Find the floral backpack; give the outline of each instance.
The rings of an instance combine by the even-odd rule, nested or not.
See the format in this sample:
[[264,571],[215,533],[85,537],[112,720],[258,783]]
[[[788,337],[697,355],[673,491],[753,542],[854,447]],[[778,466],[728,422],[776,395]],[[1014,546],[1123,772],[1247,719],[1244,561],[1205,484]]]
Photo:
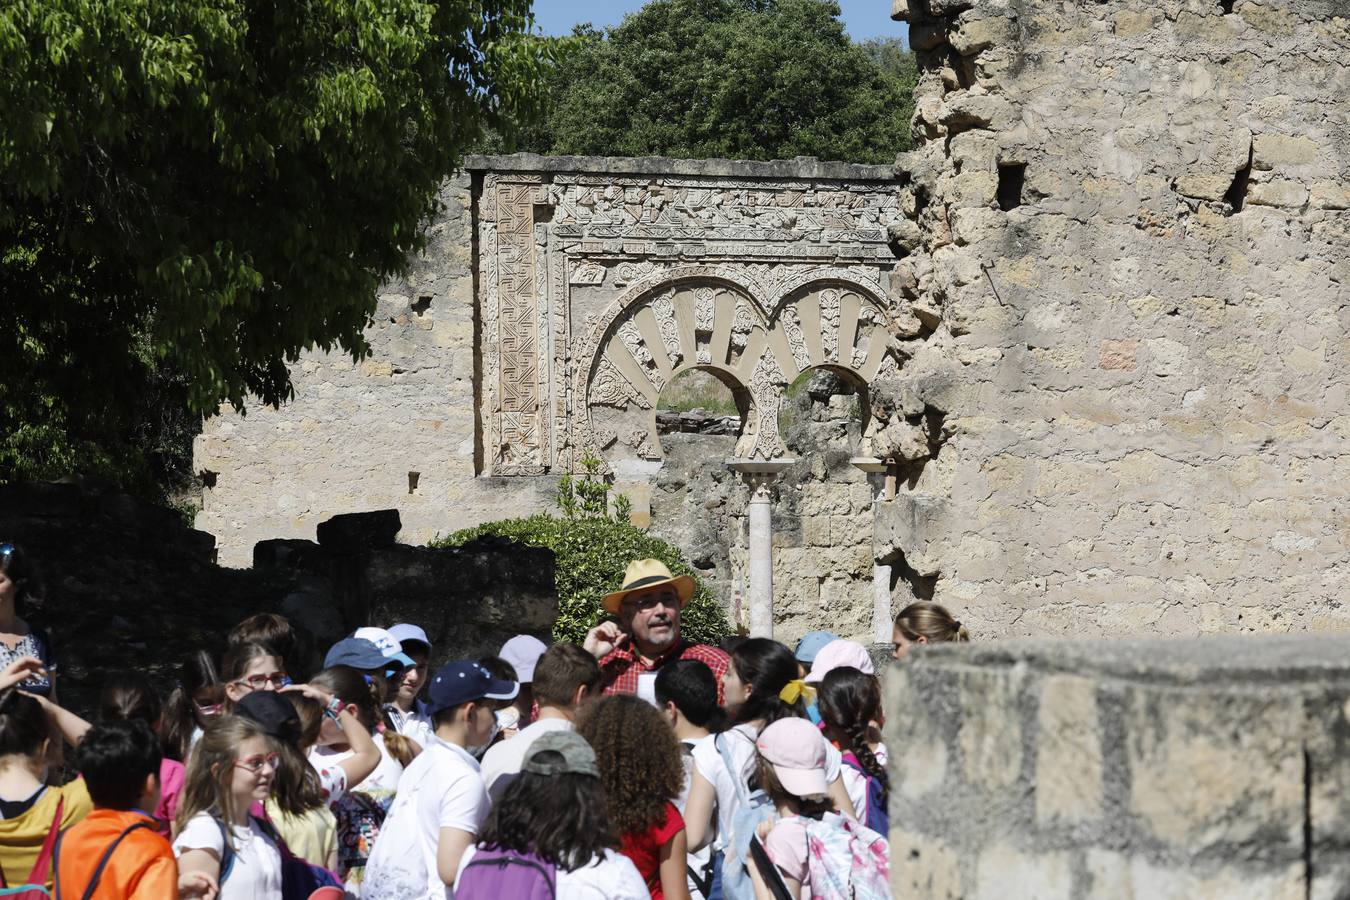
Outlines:
[[808,860],[811,900],[890,900],[889,848],[886,838],[871,829],[833,813],[827,813],[819,820],[806,820]]

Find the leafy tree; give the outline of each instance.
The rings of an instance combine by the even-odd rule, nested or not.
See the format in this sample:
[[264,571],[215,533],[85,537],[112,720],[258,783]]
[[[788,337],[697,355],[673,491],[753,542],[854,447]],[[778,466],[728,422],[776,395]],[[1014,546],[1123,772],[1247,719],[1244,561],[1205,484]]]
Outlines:
[[273,405],[292,395],[287,365],[304,349],[340,347],[358,358],[368,350],[361,334],[374,310],[376,285],[399,272],[422,241],[418,226],[433,211],[437,186],[488,128],[511,141],[519,124],[537,111],[539,83],[559,45],[530,37],[529,0],[347,0],[279,4],[261,0],[9,0],[0,5],[0,292],[8,304],[0,347],[0,479],[81,470],[116,476],[136,457],[147,466],[140,433],[157,415],[145,406],[155,384],[171,387],[163,400],[207,412],[225,400],[241,408],[250,393]]
[[494,522],[458,531],[432,542],[431,546],[459,546],[484,536],[504,537],[527,545],[547,547],[555,553],[555,577],[560,613],[554,627],[554,639],[581,643],[587,631],[605,616],[600,599],[621,585],[627,564],[636,559],[651,558],[662,560],[675,575],[688,574],[695,577],[696,591],[681,615],[681,634],[689,640],[717,644],[730,633],[725,613],[712,593],[694,573],[679,549],[629,523],[630,502],[620,494],[609,500],[611,486],[598,476],[599,459],[582,460],[587,472],[578,480],[566,475],[560,482],[558,500],[562,518],[544,514]]
[[541,126],[524,136],[527,147],[545,153],[772,159],[806,155],[835,160],[887,163],[909,146],[913,72],[890,58],[890,48],[908,56],[897,43],[885,51],[851,42],[843,29],[836,0],[654,0],[605,33],[585,26],[574,34],[581,43],[550,73],[551,109]]

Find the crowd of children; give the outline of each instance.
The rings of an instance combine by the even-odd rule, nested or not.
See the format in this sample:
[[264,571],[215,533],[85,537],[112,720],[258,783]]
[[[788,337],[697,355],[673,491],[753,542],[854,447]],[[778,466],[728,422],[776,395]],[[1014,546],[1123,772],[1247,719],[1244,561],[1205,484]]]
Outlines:
[[[518,636],[493,656],[427,667],[435,651],[425,631],[413,624],[360,628],[328,649],[321,668],[296,684],[290,674],[307,669],[301,642],[284,617],[253,616],[234,629],[221,656],[196,651],[181,662],[177,684],[164,703],[143,674],[107,676],[93,726],[56,703],[54,658],[20,653],[6,635],[26,626],[5,617],[6,583],[0,560],[0,746],[0,887],[31,886],[57,897],[254,900],[462,898],[779,898],[887,896],[887,777],[880,684],[864,647],[823,632],[808,634],[794,650],[767,638],[739,639],[693,652],[678,640],[679,593],[647,600],[641,584],[628,591],[628,617],[655,609],[651,633],[676,632],[667,658],[637,652],[648,638],[639,626],[628,638],[603,631],[605,650]],[[895,657],[914,644],[968,639],[964,628],[937,604],[921,603],[902,611],[895,624]],[[629,691],[613,671],[614,652],[627,642],[639,666]],[[57,785],[63,746],[72,748],[75,779]]]

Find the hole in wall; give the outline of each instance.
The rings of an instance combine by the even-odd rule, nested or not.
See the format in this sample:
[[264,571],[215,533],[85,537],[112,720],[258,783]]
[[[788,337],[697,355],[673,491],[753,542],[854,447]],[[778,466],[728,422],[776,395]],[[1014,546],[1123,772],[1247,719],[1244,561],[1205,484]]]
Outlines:
[[407,473],[408,487],[408,493],[411,495],[416,494],[418,490],[420,478],[420,472],[410,471]]
[[1224,197],[1230,211],[1229,215],[1242,211],[1251,176],[1253,152],[1249,147],[1249,155],[1246,165],[1237,171],[1233,181]]
[[416,315],[420,317],[430,308],[432,300],[431,295],[424,295],[419,296],[416,300],[411,303],[411,308]]
[[1000,210],[1007,211],[1019,207],[1022,203],[1022,196],[1025,183],[1026,163],[999,163],[998,168],[997,200]]
[[891,566],[891,575],[890,586],[893,599],[893,611],[897,613],[910,603],[921,600],[932,601],[940,574],[921,575],[908,563],[903,552],[897,549],[882,560],[882,564]]
[[739,435],[742,425],[742,411],[733,391],[727,384],[710,371],[702,369],[689,369],[678,374],[661,391],[657,401],[656,421],[658,434],[689,433],[720,435]]
[[202,470],[199,474],[200,481],[203,487],[208,488],[214,488],[217,483],[218,473],[208,470]]
[[1235,0],[1219,0],[1218,4],[1222,14],[1227,15],[1231,14],[1233,11]]

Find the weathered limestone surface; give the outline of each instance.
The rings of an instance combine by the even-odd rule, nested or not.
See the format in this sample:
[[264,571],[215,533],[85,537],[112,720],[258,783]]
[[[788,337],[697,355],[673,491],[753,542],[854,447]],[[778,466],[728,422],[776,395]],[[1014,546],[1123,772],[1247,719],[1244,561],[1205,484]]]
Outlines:
[[888,748],[892,759],[891,842],[895,895],[916,898],[1063,898],[1067,900],[1185,898],[1288,900],[1345,896],[1350,886],[1345,844],[1350,837],[1350,769],[1345,748],[1350,729],[1350,637],[1300,635],[1135,641],[1023,641],[923,650],[887,673]]
[[895,0],[895,17],[909,20],[922,71],[914,124],[920,148],[901,158],[903,223],[893,231],[910,251],[895,274],[907,298],[942,322],[900,373],[918,398],[946,412],[942,452],[878,515],[875,548],[936,579],[935,598],[954,607],[976,635],[1116,635],[1346,628],[1350,406],[1346,392],[1350,283],[1350,21],[1344,4],[1327,0],[1184,0],[1047,3],[1015,0]]

